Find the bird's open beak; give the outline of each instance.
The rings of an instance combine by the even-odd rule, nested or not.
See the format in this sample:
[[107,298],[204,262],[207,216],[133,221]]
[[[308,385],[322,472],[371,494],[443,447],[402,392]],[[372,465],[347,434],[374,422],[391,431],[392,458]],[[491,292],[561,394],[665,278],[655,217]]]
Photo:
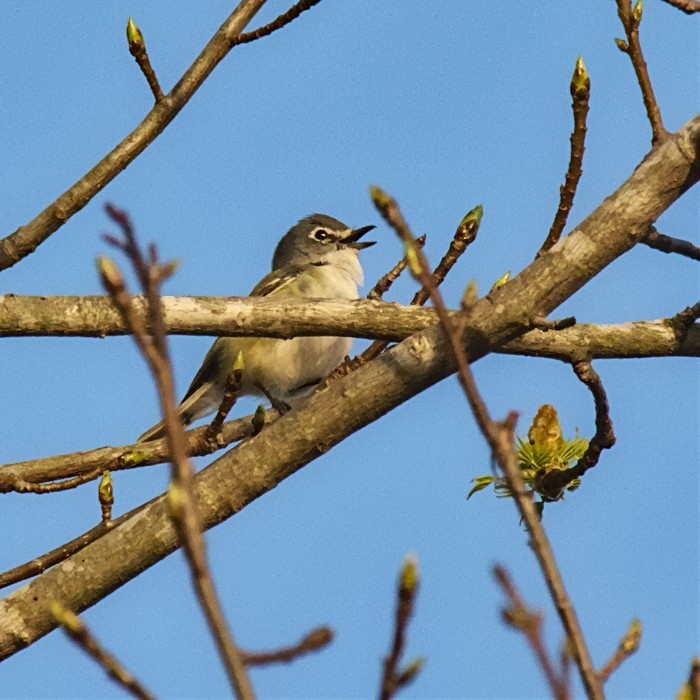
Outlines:
[[374,225],[370,225],[353,230],[342,242],[358,251],[374,245],[377,241],[359,241],[360,238],[370,231],[376,228]]

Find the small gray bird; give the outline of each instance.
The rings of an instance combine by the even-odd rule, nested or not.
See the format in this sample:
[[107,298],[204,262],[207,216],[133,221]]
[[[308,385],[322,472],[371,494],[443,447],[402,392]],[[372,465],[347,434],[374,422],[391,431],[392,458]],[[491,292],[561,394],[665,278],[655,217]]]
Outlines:
[[[215,411],[222,400],[226,381],[238,354],[242,353],[244,365],[240,395],[265,395],[277,409],[285,411],[287,401],[302,394],[332,371],[349,351],[352,342],[350,338],[322,336],[285,339],[263,338],[218,338],[213,344],[179,406],[180,419],[186,425]],[[251,296],[358,299],[358,286],[363,283],[363,272],[358,255],[359,251],[376,243],[359,240],[375,226],[352,229],[336,219],[322,214],[314,214],[301,220],[284,235],[277,245],[272,262],[272,272],[263,278],[251,292]],[[162,421],[138,438],[142,442],[161,437],[165,431]]]

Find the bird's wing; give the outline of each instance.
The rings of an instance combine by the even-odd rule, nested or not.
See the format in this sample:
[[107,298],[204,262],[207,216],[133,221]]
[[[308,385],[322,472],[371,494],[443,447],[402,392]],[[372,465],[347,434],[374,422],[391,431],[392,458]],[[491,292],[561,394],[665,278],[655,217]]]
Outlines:
[[[229,367],[225,365],[230,365],[236,359],[229,357],[230,353],[226,351],[228,338],[219,338],[213,344],[183,398],[181,404],[188,400],[194,393],[206,384],[213,384],[217,378],[227,375]],[[289,284],[298,277],[301,271],[284,272],[280,270],[273,270],[260,281],[251,292],[250,296],[271,296],[282,293]]]

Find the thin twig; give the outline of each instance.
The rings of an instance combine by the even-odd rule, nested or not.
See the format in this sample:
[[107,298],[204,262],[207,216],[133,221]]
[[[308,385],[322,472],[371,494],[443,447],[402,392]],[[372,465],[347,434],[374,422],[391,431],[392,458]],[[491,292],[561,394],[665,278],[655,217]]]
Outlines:
[[402,686],[414,679],[420,668],[409,674],[405,674],[409,668],[417,666],[411,663],[404,671],[399,670],[399,666],[404,649],[408,624],[412,615],[419,581],[417,563],[414,557],[408,556],[405,560],[399,578],[397,593],[397,601],[393,637],[391,648],[383,663],[383,672],[380,693],[381,700],[389,700]]
[[135,341],[148,363],[156,383],[166,431],[166,438],[172,458],[171,482],[168,492],[169,511],[188,562],[197,597],[208,623],[236,696],[245,700],[252,698],[253,694],[245,664],[229,630],[207,565],[205,543],[192,483],[194,469],[188,457],[185,434],[177,412],[173,379],[167,348],[166,331],[160,304],[159,286],[173,271],[173,265],[160,266],[154,245],[150,246],[147,260],[138,246],[130,220],[126,213],[109,204],[106,208],[109,215],[122,231],[123,240],[109,239],[125,252],[134,268],[147,300],[148,325],[152,335],[147,334],[143,319],[135,313],[118,269],[112,261],[102,259],[99,266],[103,283],[133,334]]
[[536,257],[540,257],[555,245],[560,238],[571,210],[582,171],[585,139],[587,131],[586,121],[589,108],[590,86],[590,80],[583,61],[580,55],[577,60],[570,86],[570,90],[572,97],[572,108],[574,120],[574,128],[570,137],[570,158],[564,183],[560,188],[560,196],[559,205],[553,222],[549,232]]
[[615,652],[606,664],[602,667],[598,673],[602,683],[606,683],[609,678],[622,663],[630,656],[638,650],[641,641],[642,629],[641,624],[637,619],[633,620]]
[[142,700],[153,700],[154,696],[129,672],[121,664],[116,658],[102,647],[85,624],[75,613],[55,601],[51,607],[52,615],[74,643],[90,656],[103,668],[110,678],[133,696]]
[[537,487],[541,492],[553,495],[559,493],[566,485],[583,476],[588,470],[597,465],[601,452],[614,446],[616,440],[611,419],[609,413],[609,405],[604,387],[601,379],[588,360],[577,360],[572,362],[572,367],[579,380],[588,387],[594,400],[595,406],[595,417],[596,431],[581,459],[574,466],[564,470],[551,470],[546,473],[541,483]]
[[652,130],[652,147],[668,139],[669,134],[664,126],[658,104],[651,83],[646,62],[643,55],[639,35],[639,27],[642,15],[642,0],[637,0],[633,9],[631,0],[616,0],[618,13],[627,38],[627,42],[617,41],[618,48],[629,55],[640,87],[647,114]]
[[288,663],[306,654],[323,649],[333,641],[334,634],[332,629],[328,627],[320,627],[313,630],[308,634],[297,644],[272,651],[262,652],[254,652],[242,651],[243,659],[248,666],[262,666],[280,663]]
[[696,0],[664,0],[664,1],[680,10],[685,13],[690,15],[700,11],[700,1]]
[[685,339],[696,321],[700,318],[700,301],[691,306],[687,307],[682,311],[676,314],[670,319],[670,323],[674,328],[677,334],[683,339]]
[[509,601],[509,607],[503,609],[502,614],[504,621],[511,626],[523,632],[529,644],[533,651],[549,685],[553,696],[559,700],[566,700],[570,695],[564,666],[560,672],[556,671],[547,651],[542,636],[542,617],[540,613],[528,608],[506,569],[502,566],[496,565],[493,569],[494,576],[500,585]]
[[[482,205],[478,205],[465,216],[460,223],[446,252],[432,274],[431,285],[436,288],[440,285],[461,256],[477,236],[483,213]],[[343,376],[363,365],[380,355],[388,346],[390,342],[383,340],[374,342],[355,358],[344,363],[331,374],[331,379],[335,376]],[[423,306],[430,297],[430,293],[424,284],[415,294],[409,305],[416,306]],[[422,238],[414,239],[415,245],[419,250],[423,246],[418,244]]]
[[[406,256],[403,256],[395,266],[387,273],[382,277],[377,282],[367,295],[367,299],[372,300],[380,301],[396,280],[405,269],[408,263]],[[425,234],[416,239],[416,245],[422,248],[425,244],[426,240]]]
[[661,252],[678,254],[694,260],[700,260],[700,247],[686,240],[676,238],[660,233],[652,226],[646,237],[639,242]]
[[303,12],[309,9],[320,2],[320,0],[300,0],[291,7],[291,8],[271,22],[253,31],[238,35],[233,41],[233,45],[238,45],[248,43],[264,37],[285,26],[295,19]]
[[127,21],[127,37],[129,50],[141,70],[147,81],[157,103],[163,99],[164,95],[161,88],[150,61],[142,34],[140,30],[131,17]]
[[98,466],[89,471],[61,481],[53,481],[46,483],[37,483],[25,480],[17,475],[10,469],[4,470],[0,468],[0,493],[7,493],[14,492],[19,493],[46,494],[59,492],[72,489],[89,482],[97,478],[104,471],[102,467]]
[[0,589],[31,578],[62,562],[83,549],[103,536],[108,532],[147,508],[156,499],[152,499],[114,520],[104,521],[70,541],[40,556],[0,574]]
[[218,442],[220,438],[225,420],[238,398],[242,380],[243,370],[241,352],[235,362],[240,364],[240,366],[235,365],[227,377],[223,396],[218,409],[214,417],[208,426],[204,434],[204,441]]
[[0,240],[0,271],[10,267],[30,254],[73,215],[79,211],[98,193],[133,161],[158,136],[163,132],[233,46],[234,40],[267,0],[241,0],[236,8],[224,22],[168,95],[156,104],[137,127],[88,172],[27,224]]
[[425,256],[411,244],[413,237],[395,201],[378,188],[373,188],[372,197],[375,205],[385,219],[405,242],[408,254],[413,249],[411,270],[421,283],[433,292],[432,299],[442,328],[450,342],[457,364],[457,375],[473,414],[492,451],[493,457],[503,471],[522,518],[530,531],[533,549],[560,617],[583,683],[590,698],[594,700],[603,700],[602,688],[596,673],[571,601],[568,596],[549,543],[530,495],[526,491],[514,447],[514,431],[517,415],[512,413],[502,422],[493,421],[475,383],[464,347],[461,343],[457,329],[447,311],[438,290],[433,284]]

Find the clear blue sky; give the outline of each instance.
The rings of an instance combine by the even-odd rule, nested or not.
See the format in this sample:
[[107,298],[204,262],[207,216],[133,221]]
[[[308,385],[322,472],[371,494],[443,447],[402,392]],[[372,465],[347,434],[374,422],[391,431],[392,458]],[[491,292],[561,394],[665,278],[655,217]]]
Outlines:
[[[551,224],[568,155],[571,120],[569,82],[577,55],[583,55],[593,83],[584,173],[570,223],[578,222],[627,178],[649,147],[650,132],[629,60],[612,43],[622,33],[613,1],[523,3],[326,0],[282,32],[230,54],[164,134],[112,184],[29,258],[0,276],[0,292],[27,294],[100,294],[93,258],[106,249],[98,235],[109,227],[102,206],[108,200],[130,211],[143,239],[156,241],[163,255],[184,261],[167,294],[245,295],[266,271],[276,240],[296,219],[318,210],[357,226],[380,222],[366,191],[375,182],[397,197],[416,233],[429,233],[428,256],[437,261],[463,214],[480,202],[486,210],[479,238],[445,285],[446,299],[455,306],[467,281],[475,277],[483,291],[507,269],[517,272],[529,263]],[[547,688],[522,638],[500,622],[501,595],[489,574],[494,561],[506,564],[529,602],[545,611],[549,646],[555,651],[563,635],[512,504],[485,492],[466,503],[471,477],[488,471],[490,457],[452,377],[350,438],[208,535],[213,571],[237,638],[248,649],[268,648],[293,642],[313,626],[330,623],[338,634],[332,648],[290,666],[252,672],[260,697],[369,697],[375,695],[393,620],[396,573],[409,550],[421,559],[422,584],[406,657],[427,656],[427,666],[405,698],[539,698]],[[618,442],[566,503],[547,508],[545,523],[597,666],[606,661],[634,616],[645,625],[641,649],[608,684],[610,698],[660,698],[675,695],[698,648],[698,372],[691,360],[658,359],[597,362],[610,398]],[[152,96],[125,46],[124,25],[132,14],[145,35],[154,67],[168,90],[231,10],[233,2],[125,1],[4,3],[0,91],[3,107],[0,223],[4,235],[32,218],[137,125],[150,106]],[[129,442],[156,420],[156,399],[145,365],[129,339],[20,339],[1,341],[2,462]],[[176,553],[84,614],[97,636],[161,697],[215,697],[227,694],[226,680],[195,603],[181,554]],[[698,270],[691,261],[639,248],[612,265],[559,311],[589,323],[668,317],[698,299]],[[593,433],[593,406],[587,392],[560,362],[491,356],[474,367],[494,415],[520,410],[523,432],[540,404],[556,405],[566,433]],[[677,129],[698,107],[697,22],[658,0],[646,0],[641,36],[667,127]],[[64,495],[2,497],[0,569],[10,568],[90,528],[100,516],[93,485]],[[0,665],[3,697],[121,697],[121,692],[58,632]],[[165,465],[114,475],[118,514],[162,491],[168,475]],[[697,193],[691,192],[658,222],[660,231],[698,241]],[[207,338],[174,338],[172,346],[179,390],[186,388],[210,342]],[[401,254],[393,234],[380,224],[377,245],[364,255],[368,283],[387,270]],[[267,21],[289,3],[271,0],[260,19]],[[398,284],[394,298],[407,301],[414,283]]]

